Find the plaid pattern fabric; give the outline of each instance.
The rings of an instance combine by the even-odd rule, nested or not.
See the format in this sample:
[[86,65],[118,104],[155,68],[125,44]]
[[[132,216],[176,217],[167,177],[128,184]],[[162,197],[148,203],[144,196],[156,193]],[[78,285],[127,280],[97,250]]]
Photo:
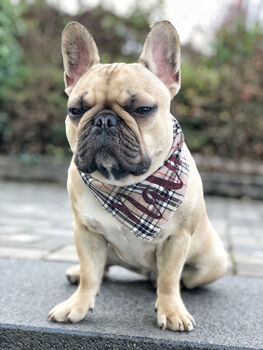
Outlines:
[[132,232],[137,236],[145,240],[150,241],[154,239],[162,228],[168,221],[182,202],[186,193],[189,175],[189,165],[185,155],[184,136],[180,125],[176,119],[174,119],[173,130],[174,142],[166,160],[162,166],[153,174],[141,182],[126,186],[121,187],[105,184],[93,178],[86,173],[80,172],[81,177],[85,183],[90,189],[101,205]]

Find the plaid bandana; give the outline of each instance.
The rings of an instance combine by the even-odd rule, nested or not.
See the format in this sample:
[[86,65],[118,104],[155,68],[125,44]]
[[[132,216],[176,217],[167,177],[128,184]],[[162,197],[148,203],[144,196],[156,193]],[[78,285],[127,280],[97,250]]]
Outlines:
[[182,130],[178,121],[174,117],[173,128],[173,135],[174,139],[173,144],[165,162],[157,171],[141,182],[126,186],[120,187],[103,183],[80,171],[80,174],[85,184],[89,187],[96,198],[103,207],[114,216],[132,232],[137,236],[145,240],[150,241],[154,239],[162,228],[172,216],[182,202],[186,193],[189,174],[189,165],[185,155],[184,138]]

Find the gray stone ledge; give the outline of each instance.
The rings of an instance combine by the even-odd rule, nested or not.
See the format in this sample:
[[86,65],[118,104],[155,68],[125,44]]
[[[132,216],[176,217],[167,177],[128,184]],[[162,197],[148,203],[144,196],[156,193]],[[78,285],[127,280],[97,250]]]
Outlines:
[[[206,158],[198,154],[194,156],[203,181],[205,194],[208,194],[231,197],[240,197],[247,196],[256,199],[263,199],[263,166],[255,162],[241,162],[237,163],[231,160],[227,160],[217,157]],[[15,157],[0,156],[0,179],[4,180],[26,182],[53,182],[66,185],[67,171],[70,160],[61,159],[45,156],[37,156],[32,160],[25,160]]]
[[205,171],[219,173],[231,174],[235,175],[239,174],[248,175],[263,175],[263,166],[262,162],[253,160],[246,160],[242,159],[238,160],[233,160],[229,158],[225,158],[216,156],[204,156],[198,153],[193,154],[193,155],[196,162],[198,166],[201,170],[205,172]]
[[66,184],[67,175],[67,171],[69,166],[70,160],[60,159],[55,158],[46,156],[40,156],[40,155],[31,160],[23,160],[18,157],[14,156],[0,156],[0,179],[5,180],[11,181],[30,182],[53,182],[57,183]]
[[204,344],[193,342],[186,342],[178,340],[174,341],[161,339],[151,339],[144,337],[127,336],[123,335],[107,334],[93,332],[75,331],[66,332],[60,329],[54,329],[27,327],[21,327],[18,329],[14,326],[6,325],[0,325],[0,341],[1,349],[8,350],[16,350],[20,349],[27,350],[44,350],[48,349],[57,350],[105,350],[124,350],[128,349],[155,350],[172,350],[176,349],[181,350],[192,350],[190,349],[201,350],[252,350],[255,348],[233,346],[227,347],[219,345],[208,344]]
[[132,281],[127,272],[110,277],[102,285],[93,314],[89,314],[83,321],[77,324],[67,324],[51,323],[47,321],[47,313],[55,304],[70,296],[74,291],[76,287],[68,284],[64,275],[64,270],[71,264],[50,262],[9,259],[0,259],[1,269],[0,289],[1,293],[0,304],[0,348],[4,350],[50,349],[61,350],[96,349],[100,350],[107,349],[200,349],[222,350],[247,349],[262,349],[263,339],[262,327],[263,319],[263,306],[262,301],[263,279],[245,278],[227,276],[209,286],[190,291],[183,290],[182,296],[189,310],[196,319],[197,325],[194,331],[190,333],[181,333],[169,331],[162,332],[156,325],[156,316],[154,312],[155,292],[149,283],[138,279]]
[[203,183],[204,191],[205,195],[212,195],[230,197],[238,198],[245,197],[249,197],[253,199],[263,200],[263,175],[233,174],[222,173],[206,172],[202,171],[200,172]]

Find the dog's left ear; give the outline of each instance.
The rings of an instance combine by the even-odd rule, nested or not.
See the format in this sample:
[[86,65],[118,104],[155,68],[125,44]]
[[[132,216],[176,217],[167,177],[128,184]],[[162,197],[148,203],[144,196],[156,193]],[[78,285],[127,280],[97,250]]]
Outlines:
[[142,53],[139,59],[139,63],[143,64],[147,68],[163,82],[169,90],[172,98],[176,95],[180,88],[180,41],[176,30],[170,22],[166,21],[156,23],[147,36]]
[[63,31],[62,36],[61,45],[64,69],[64,79],[66,88],[65,92],[69,95],[72,89],[80,78],[91,66],[100,62],[100,60],[97,47],[94,40],[92,36],[84,26],[77,22],[69,22]]

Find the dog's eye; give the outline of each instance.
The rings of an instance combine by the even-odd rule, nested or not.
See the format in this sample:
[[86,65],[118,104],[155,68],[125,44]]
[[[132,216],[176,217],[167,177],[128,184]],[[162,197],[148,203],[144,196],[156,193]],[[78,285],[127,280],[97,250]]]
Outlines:
[[145,106],[137,108],[135,112],[138,114],[145,115],[150,113],[153,109],[153,107],[148,107]]
[[81,110],[76,108],[69,108],[68,111],[69,116],[73,118],[81,117],[83,115],[84,111]]

